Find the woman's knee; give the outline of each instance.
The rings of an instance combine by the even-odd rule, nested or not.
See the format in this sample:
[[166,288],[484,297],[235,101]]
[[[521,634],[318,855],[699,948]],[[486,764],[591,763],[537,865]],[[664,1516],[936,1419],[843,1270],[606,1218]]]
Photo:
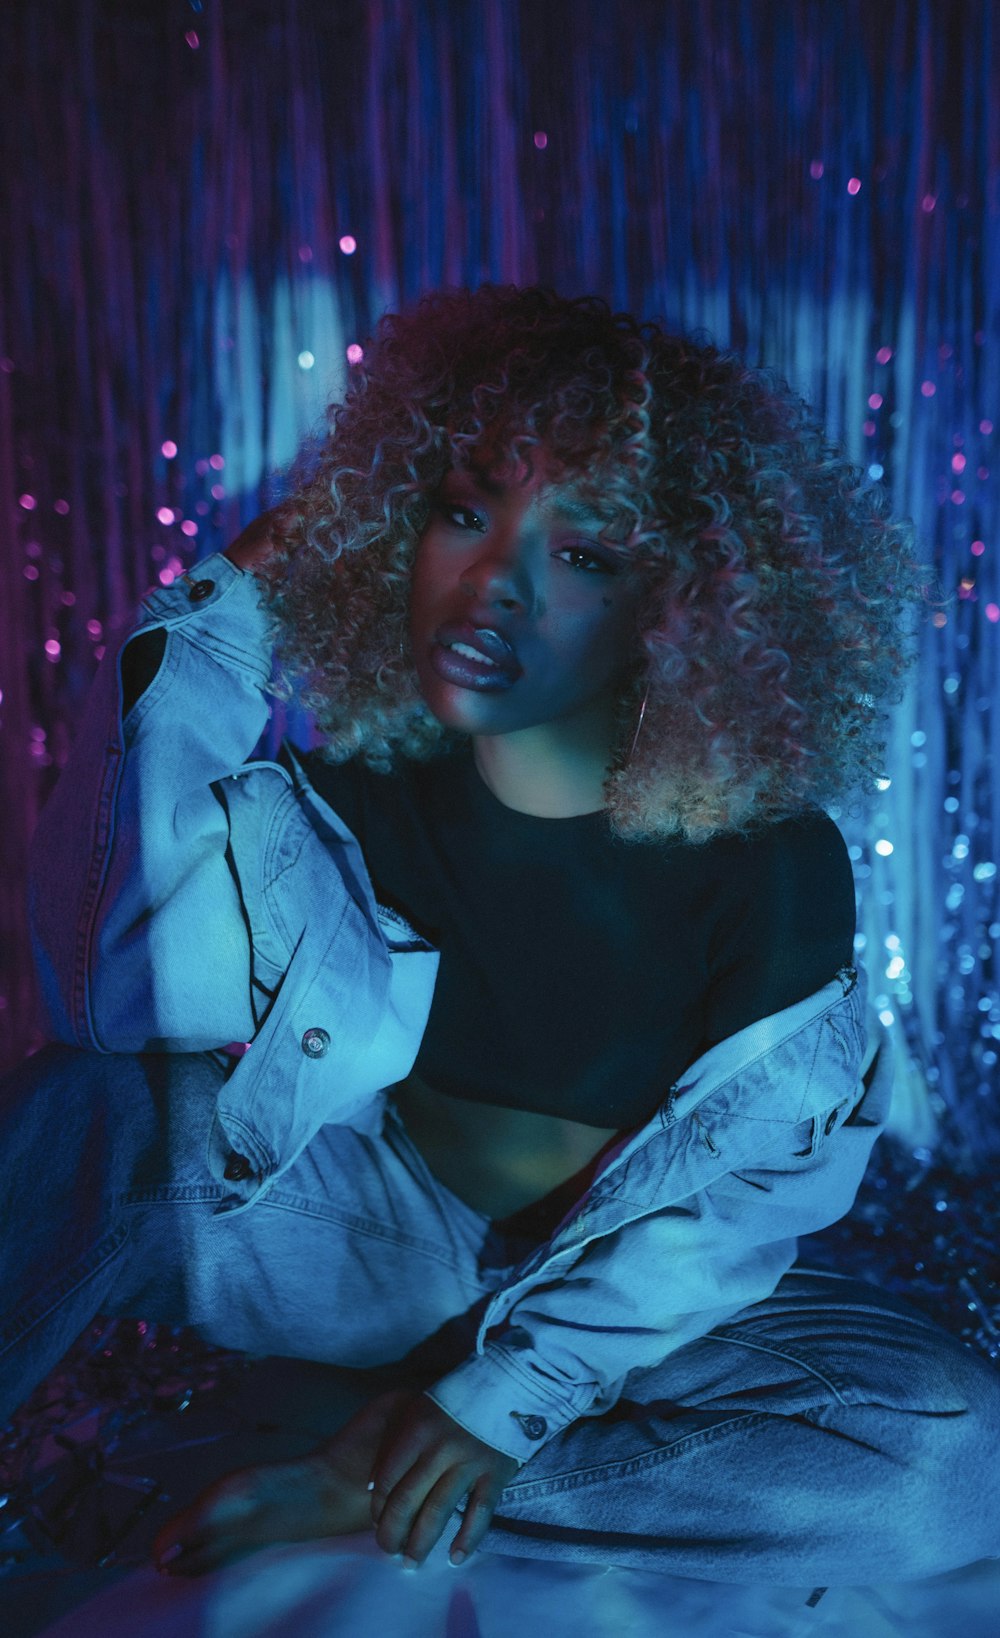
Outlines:
[[979,1558],[1000,1556],[1000,1417],[1000,1371],[978,1352],[962,1343],[963,1367],[959,1375],[965,1406],[959,1413],[923,1418],[923,1465],[933,1489],[947,1487],[953,1499],[951,1504],[963,1517],[970,1562]]
[[869,1437],[886,1459],[887,1485],[878,1514],[888,1537],[897,1580],[939,1574],[982,1559],[1000,1556],[1000,1464],[995,1460],[1000,1443],[1000,1374],[980,1355],[956,1342],[943,1355],[939,1379],[926,1381],[922,1407],[852,1406],[853,1418],[868,1415],[867,1431],[855,1421],[850,1431],[854,1437]]
[[26,1189],[25,1209],[40,1208],[61,1177],[112,1194],[161,1182],[181,1156],[186,1167],[204,1168],[207,1134],[223,1072],[210,1054],[105,1054],[51,1042],[0,1079],[0,1156],[17,1154],[17,1171]]

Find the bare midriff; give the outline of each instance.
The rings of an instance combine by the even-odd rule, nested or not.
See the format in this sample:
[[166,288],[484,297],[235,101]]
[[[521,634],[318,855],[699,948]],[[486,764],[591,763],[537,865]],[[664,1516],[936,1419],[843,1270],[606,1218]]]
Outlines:
[[603,1154],[621,1134],[621,1129],[601,1128],[556,1117],[458,1098],[435,1090],[413,1073],[392,1088],[393,1099],[408,1133],[435,1177],[469,1206],[492,1219],[504,1219],[537,1203],[571,1179],[578,1179],[580,1195],[586,1190]]

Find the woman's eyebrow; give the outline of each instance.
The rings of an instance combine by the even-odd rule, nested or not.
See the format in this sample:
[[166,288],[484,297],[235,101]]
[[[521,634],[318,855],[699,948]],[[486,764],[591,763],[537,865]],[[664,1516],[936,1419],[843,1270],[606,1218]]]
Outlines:
[[589,522],[594,521],[603,523],[605,521],[595,507],[582,499],[571,494],[557,497],[554,503],[554,508],[573,521],[582,522]]
[[[574,522],[605,522],[599,512],[574,492],[569,491],[555,496],[551,508]],[[488,473],[476,467],[471,467],[465,471],[454,469],[447,473],[443,481],[465,479],[484,494],[493,498],[502,498],[508,491],[508,487],[490,477]]]

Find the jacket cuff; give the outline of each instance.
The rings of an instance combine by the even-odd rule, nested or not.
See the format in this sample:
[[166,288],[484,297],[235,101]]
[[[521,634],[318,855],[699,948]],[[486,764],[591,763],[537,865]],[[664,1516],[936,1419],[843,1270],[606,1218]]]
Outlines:
[[[220,552],[207,556],[167,586],[153,584],[141,599],[139,620],[128,631],[128,638],[155,625],[173,626],[192,623],[199,628],[199,641],[211,652],[220,652],[229,664],[240,661],[262,671],[266,679],[271,673],[271,644],[268,621],[258,582],[250,570],[243,570]],[[219,607],[225,603],[224,623],[220,624]]]
[[512,1350],[498,1344],[487,1344],[482,1354],[474,1354],[423,1392],[468,1432],[522,1464],[588,1409],[595,1396],[585,1393],[587,1403],[575,1409],[534,1383],[523,1367],[512,1362]]

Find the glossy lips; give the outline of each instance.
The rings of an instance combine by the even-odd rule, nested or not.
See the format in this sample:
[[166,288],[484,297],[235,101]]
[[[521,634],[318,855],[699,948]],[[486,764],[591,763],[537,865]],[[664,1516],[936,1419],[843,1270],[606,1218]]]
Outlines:
[[[509,688],[522,674],[522,669],[510,644],[493,628],[475,627],[469,623],[450,623],[440,628],[430,654],[431,663],[435,671],[446,680],[477,689],[493,690]],[[446,646],[458,641],[495,662],[492,666],[486,667]]]

